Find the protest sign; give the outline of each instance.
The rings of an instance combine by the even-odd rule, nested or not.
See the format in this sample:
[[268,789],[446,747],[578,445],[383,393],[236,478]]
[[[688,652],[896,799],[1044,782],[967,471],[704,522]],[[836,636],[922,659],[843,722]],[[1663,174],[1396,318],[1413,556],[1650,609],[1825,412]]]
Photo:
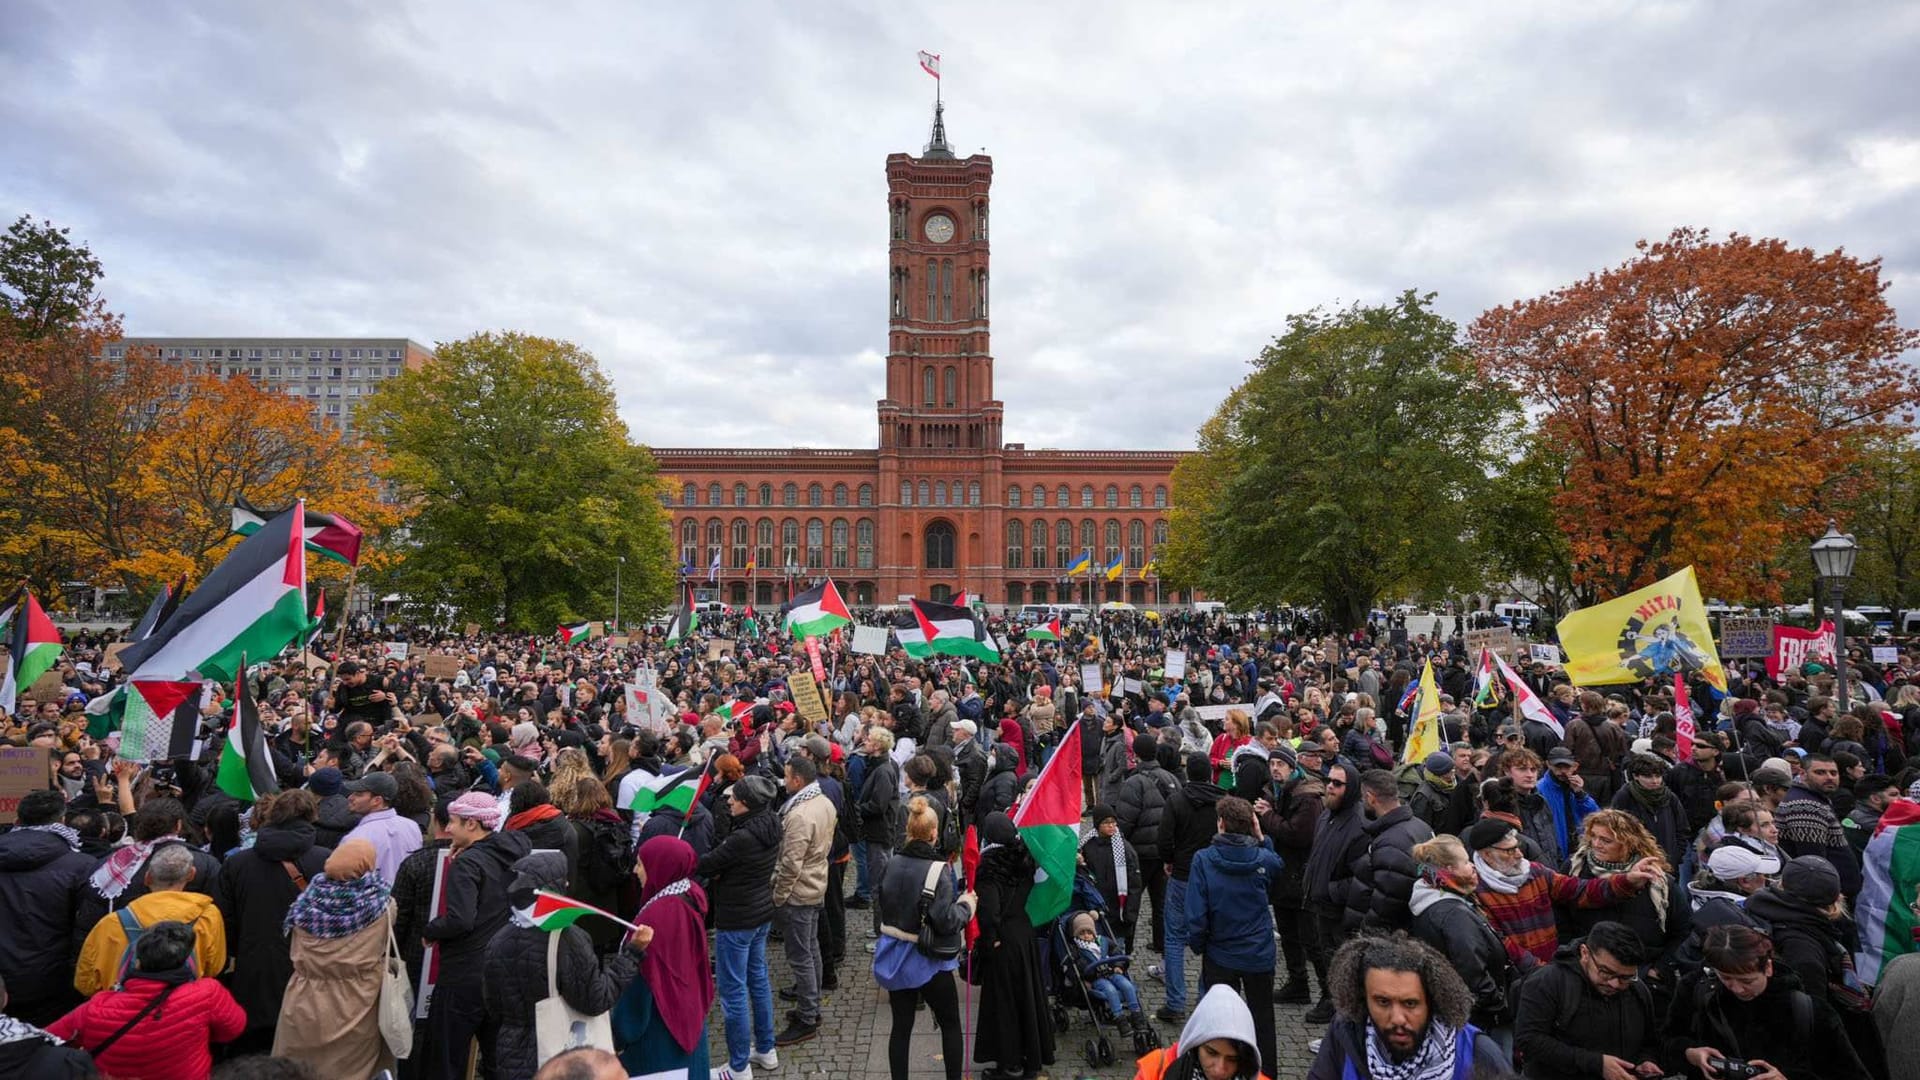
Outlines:
[[1766,617],[1726,616],[1720,620],[1721,637],[1719,650],[1722,657],[1739,658],[1765,657],[1772,652],[1774,620]]
[[592,621],[587,625],[589,626],[588,635],[589,640],[606,636],[605,621]]
[[464,631],[465,636],[470,638],[478,636],[481,630],[480,624],[470,622],[465,624]]
[[608,638],[608,646],[618,648],[630,646],[630,637],[623,635],[613,635]]
[[1899,650],[1897,646],[1877,646],[1871,646],[1871,654],[1873,662],[1877,664],[1896,664],[1900,662]]
[[707,657],[708,660],[718,660],[725,656],[732,656],[737,652],[735,641],[717,639],[709,641]]
[[1467,655],[1471,657],[1478,657],[1483,649],[1491,651],[1505,658],[1515,658],[1517,642],[1512,629],[1506,625],[1491,628],[1466,631],[1464,637]]
[[889,633],[888,628],[875,626],[856,626],[854,630],[851,647],[851,651],[856,654],[873,655],[883,655],[886,651]]
[[1558,646],[1550,643],[1545,644],[1535,643],[1528,646],[1529,658],[1534,661],[1558,666],[1561,660],[1561,653]]
[[387,659],[404,661],[408,658],[410,647],[408,643],[403,641],[384,642],[384,653]]
[[811,724],[830,720],[818,683],[810,672],[798,671],[788,675],[788,681],[796,708],[803,719]]
[[47,787],[50,777],[50,758],[46,749],[39,747],[0,747],[0,824],[10,824],[16,821],[19,801],[26,793]]
[[1168,649],[1165,654],[1163,670],[1166,678],[1173,680],[1180,680],[1184,678],[1187,657],[1184,650]]
[[1101,667],[1098,663],[1082,664],[1081,673],[1081,678],[1084,690],[1089,694],[1097,694],[1103,685],[1103,679]]
[[64,697],[67,692],[63,677],[57,667],[45,672],[31,684],[26,693],[36,701],[58,700]]
[[426,676],[431,679],[452,678],[462,669],[462,657],[435,654],[424,657],[424,667]]
[[1229,710],[1238,708],[1244,710],[1248,706],[1228,704],[1220,704],[1218,705],[1203,705],[1194,707],[1196,713],[1202,721],[1224,721]]
[[303,651],[300,657],[300,661],[304,670],[311,672],[329,667],[329,661],[310,651]]
[[653,676],[650,669],[644,669],[636,675],[640,682],[625,684],[628,722],[642,730],[664,735],[671,729],[666,716],[665,694],[653,684]]
[[[420,983],[416,996],[415,1019],[422,1021],[427,1019],[433,994],[440,975],[441,947],[438,941],[426,942],[423,954]],[[436,918],[445,915],[447,903],[446,872],[452,851],[443,849],[436,853],[433,878],[429,901],[429,916]]]
[[1143,684],[1141,680],[1134,678],[1122,678],[1122,685],[1123,693],[1129,695],[1139,695],[1143,693]]
[[1766,659],[1766,666],[1769,677],[1777,680],[1785,673],[1799,670],[1806,662],[1815,661],[1833,666],[1835,653],[1835,628],[1832,621],[1822,623],[1818,630],[1808,630],[1792,627],[1774,626],[1772,648]]
[[818,637],[808,637],[805,641],[805,646],[814,679],[818,682],[825,683],[826,677]]

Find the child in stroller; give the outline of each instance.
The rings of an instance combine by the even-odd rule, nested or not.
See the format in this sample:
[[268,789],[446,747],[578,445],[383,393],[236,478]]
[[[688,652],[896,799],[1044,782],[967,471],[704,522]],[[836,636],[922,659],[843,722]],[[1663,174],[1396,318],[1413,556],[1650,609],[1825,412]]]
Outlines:
[[1127,974],[1129,959],[1110,934],[1102,933],[1093,912],[1082,911],[1072,915],[1069,924],[1075,968],[1091,999],[1101,1002],[1120,1031],[1131,1036],[1138,1051],[1145,1054],[1158,1041],[1146,1021],[1136,986]]

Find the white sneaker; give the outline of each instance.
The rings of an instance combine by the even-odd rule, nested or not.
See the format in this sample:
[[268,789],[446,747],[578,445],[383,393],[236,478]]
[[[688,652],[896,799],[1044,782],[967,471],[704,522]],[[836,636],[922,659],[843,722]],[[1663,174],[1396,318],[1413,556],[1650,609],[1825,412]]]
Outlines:
[[[750,1064],[750,1069],[755,1066],[771,1070],[779,1068],[779,1061],[777,1049],[770,1049],[763,1054],[759,1053],[751,1053],[749,1058]],[[751,1080],[751,1076],[744,1079]]]
[[753,1080],[753,1071],[751,1065],[738,1072],[733,1071],[730,1066],[723,1064],[715,1074],[720,1080]]
[[1164,970],[1161,964],[1149,964],[1147,968],[1147,975],[1151,978],[1158,980],[1164,981]]
[[[1316,1038],[1309,1041],[1307,1047],[1310,1054],[1318,1055],[1325,1038]],[[752,1080],[749,1076],[748,1080]]]

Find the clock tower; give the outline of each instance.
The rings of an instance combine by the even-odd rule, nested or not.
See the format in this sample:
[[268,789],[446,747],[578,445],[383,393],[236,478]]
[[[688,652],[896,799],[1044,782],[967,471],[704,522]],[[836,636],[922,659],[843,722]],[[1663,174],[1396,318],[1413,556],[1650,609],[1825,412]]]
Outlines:
[[942,106],[937,106],[931,136],[921,156],[894,153],[886,159],[889,241],[889,344],[885,398],[879,403],[880,451],[959,451],[972,458],[1001,449],[1002,404],[994,399],[989,324],[989,192],[992,176],[992,160],[983,154],[957,159],[947,142]]

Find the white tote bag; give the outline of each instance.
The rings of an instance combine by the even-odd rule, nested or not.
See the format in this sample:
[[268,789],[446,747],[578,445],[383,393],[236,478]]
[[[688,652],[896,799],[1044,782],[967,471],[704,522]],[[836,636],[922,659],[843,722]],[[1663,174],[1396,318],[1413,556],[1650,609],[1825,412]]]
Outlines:
[[406,966],[398,951],[393,929],[393,913],[390,906],[387,918],[388,950],[384,960],[385,970],[378,1002],[378,1027],[395,1059],[407,1059],[411,1052],[414,1034],[413,1020],[414,994]]
[[548,996],[535,1004],[534,1015],[538,1066],[566,1050],[581,1047],[592,1047],[614,1052],[609,1014],[586,1015],[572,1008],[559,993],[557,986],[558,953],[563,930],[550,933],[547,952]]

